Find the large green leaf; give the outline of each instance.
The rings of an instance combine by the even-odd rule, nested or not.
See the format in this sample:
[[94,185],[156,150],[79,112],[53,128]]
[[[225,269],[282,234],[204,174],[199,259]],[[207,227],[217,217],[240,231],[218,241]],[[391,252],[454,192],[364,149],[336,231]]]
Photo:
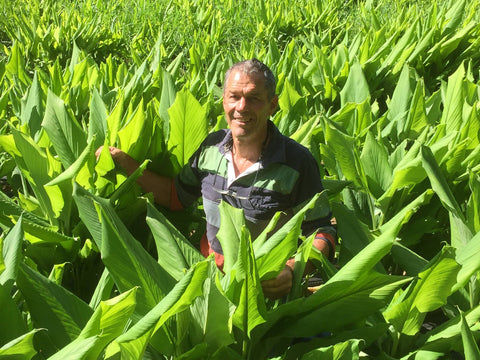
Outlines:
[[11,287],[0,283],[0,316],[4,324],[9,324],[0,331],[0,344],[3,345],[14,339],[19,337],[27,332],[27,327],[24,321],[16,303],[11,295]]
[[19,265],[19,271],[17,275],[17,284],[28,306],[34,324],[38,327],[47,329],[50,339],[56,347],[61,348],[72,341],[78,336],[92,314],[93,310],[79,298],[62,287],[49,280],[23,263]]
[[227,274],[231,271],[238,259],[240,241],[242,234],[242,229],[245,225],[245,221],[243,213],[243,210],[235,208],[222,201],[219,205],[221,224],[218,232],[217,237],[222,247],[224,258],[224,265],[223,269]]
[[[46,216],[50,222],[55,223],[55,215],[52,208],[51,200],[44,187],[45,184],[51,180],[51,176],[57,171],[57,167],[58,161],[32,141],[33,140],[22,133],[12,128],[11,131],[13,135],[14,147],[10,147],[6,150],[14,156],[17,165],[30,184]],[[9,146],[9,141],[5,141],[2,146]],[[8,138],[3,138],[3,140],[8,140]]]
[[462,110],[464,101],[463,84],[465,73],[464,65],[462,64],[454,74],[449,77],[446,96],[445,103],[445,107],[442,116],[441,123],[446,125],[446,130],[447,132],[459,130],[462,122]]
[[198,344],[202,343],[207,344],[211,348],[217,349],[223,346],[226,346],[234,342],[234,338],[231,332],[231,325],[229,322],[231,305],[228,300],[219,290],[216,285],[216,280],[218,269],[215,261],[209,261],[209,273],[204,283],[203,291],[203,295],[196,298],[190,309],[192,320],[190,324],[188,336],[193,344]]
[[168,139],[170,134],[169,119],[169,115],[168,110],[174,102],[176,97],[176,91],[173,79],[169,72],[163,70],[163,76],[162,91],[159,108],[158,110],[160,117],[163,121],[164,125],[164,133],[166,138]]
[[113,146],[117,144],[118,133],[121,128],[124,115],[125,111],[124,107],[125,101],[124,91],[120,90],[117,96],[118,100],[114,108],[111,112],[106,119],[108,128],[106,145]]
[[128,154],[138,161],[142,161],[147,153],[150,143],[150,139],[153,129],[153,124],[151,120],[145,116],[144,103],[143,99],[142,99],[125,125],[118,133],[119,143],[119,147]]
[[90,105],[90,114],[88,132],[88,136],[87,141],[90,142],[95,137],[94,149],[96,149],[105,143],[105,138],[108,134],[107,117],[107,110],[105,104],[102,99],[100,95],[96,89],[93,90],[92,99]]
[[449,212],[451,219],[452,238],[451,242],[455,247],[460,248],[466,244],[471,239],[473,235],[471,231],[466,225],[466,221],[465,216],[462,211],[447,182],[447,181],[434,157],[430,148],[423,146],[421,149],[422,162],[433,189],[439,197],[442,203]]
[[473,333],[468,325],[466,320],[462,313],[461,318],[462,324],[461,329],[465,359],[474,360],[480,360],[480,351]]
[[166,321],[173,316],[187,309],[197,297],[201,295],[204,282],[208,275],[208,260],[203,261],[194,265],[163,299],[159,302],[134,325],[126,332],[118,337],[108,348],[106,352],[106,359],[116,354],[121,353],[123,357],[130,359],[141,359],[146,347],[154,333],[163,326]]
[[279,106],[281,110],[278,114],[285,114],[282,117],[276,116],[279,120],[274,121],[281,132],[286,135],[289,136],[297,130],[301,124],[301,117],[305,112],[305,102],[301,100],[302,98],[289,82],[285,80],[282,92],[279,97]]
[[35,72],[32,82],[32,85],[28,91],[26,95],[25,101],[22,101],[21,122],[23,124],[28,124],[30,134],[33,139],[38,140],[40,134],[41,128],[41,123],[43,118],[44,112],[44,106],[42,100],[42,95],[43,95],[37,72]]
[[378,141],[371,132],[368,132],[365,140],[363,149],[360,157],[365,173],[369,189],[375,198],[379,198],[388,188],[392,182],[393,174],[392,176],[393,171],[389,163],[387,148],[383,145],[381,141]]
[[174,284],[174,282],[170,275],[164,270],[160,266],[153,258],[131,234],[115,213],[102,202],[97,202],[96,205],[99,206],[99,220],[102,226],[102,242],[98,244],[102,257],[103,261],[115,283],[120,291],[127,291],[135,286],[139,286],[137,305],[135,313],[137,316],[146,314],[156,304],[170,291]]
[[323,331],[330,331],[339,330],[350,324],[360,321],[384,306],[398,288],[411,280],[410,278],[379,274],[371,269],[389,252],[402,223],[397,220],[396,224],[392,224],[386,231],[362,250],[311,296],[293,301],[280,306],[269,313],[268,322],[259,327],[257,334],[258,339],[278,338],[279,344],[285,344],[285,338],[307,336],[314,336]]
[[353,103],[361,103],[365,101],[370,95],[369,87],[361,66],[359,62],[354,62],[350,69],[347,80],[344,87],[341,92],[341,98],[342,106],[350,102]]
[[186,164],[188,160],[204,139],[208,133],[208,124],[205,110],[190,92],[184,87],[177,95],[175,101],[168,111],[170,122],[170,132],[168,142],[168,148],[176,157],[180,165]]
[[302,356],[302,360],[328,360],[326,359],[336,360],[347,359],[345,358],[353,359],[358,358],[360,354],[360,348],[361,340],[356,339],[352,339],[343,343],[336,344],[325,348],[314,350]]
[[288,314],[284,309],[285,315],[282,321],[275,322],[275,325],[271,327],[265,338],[278,338],[277,340],[284,343],[289,338],[306,337],[315,336],[324,332],[337,332],[357,323],[362,322],[369,316],[385,306],[399,287],[405,285],[410,279],[396,276],[384,275],[368,271],[354,281],[345,281],[335,282],[327,286],[328,282],[315,293],[305,300],[301,299],[290,303]]
[[35,329],[13,340],[8,343],[3,345],[0,349],[0,357],[7,359],[18,360],[25,360],[33,358],[37,353],[37,352],[34,346],[34,336],[40,329]]
[[367,188],[367,182],[365,174],[360,161],[358,152],[355,145],[354,139],[350,136],[346,135],[328,122],[325,127],[325,139],[328,146],[332,148],[335,154],[337,163],[340,168],[344,178],[340,178],[341,181],[345,179],[353,182],[358,187],[363,188]]
[[[430,331],[420,336],[417,341],[420,350],[436,351],[444,353],[453,350],[461,351],[462,349],[461,331],[462,323],[461,316],[459,314],[453,318],[446,321]],[[477,306],[470,311],[463,313],[468,326],[471,327],[478,323],[480,319],[480,306]]]
[[22,225],[23,221],[23,217],[20,217],[15,225],[8,233],[4,239],[0,239],[1,243],[1,248],[2,263],[4,268],[0,275],[0,284],[6,286],[6,289],[10,288],[16,279],[19,265],[22,260],[22,245],[24,238],[24,234]]
[[329,207],[328,201],[324,193],[317,194],[285,224],[271,235],[269,233],[274,226],[274,223],[270,224],[255,240],[253,244],[253,249],[259,276],[261,280],[265,280],[275,277],[285,266],[286,261],[295,253],[298,246],[298,240],[301,234],[301,225],[307,211],[314,208],[317,210],[323,207]]
[[11,80],[18,79],[24,86],[30,84],[30,79],[26,72],[24,52],[24,46],[20,41],[15,41],[10,50],[11,51],[9,59],[5,66],[5,73]]
[[343,204],[336,202],[332,202],[332,210],[337,222],[337,229],[338,237],[342,239],[349,239],[344,244],[342,241],[342,252],[341,250],[339,261],[343,264],[349,260],[361,250],[368,245],[373,238],[367,226],[358,219],[353,211],[349,209]]
[[476,272],[480,270],[480,260],[478,255],[480,250],[480,232],[479,232],[463,246],[457,250],[456,255],[456,259],[458,263],[462,266],[458,273],[457,277],[457,281],[452,290],[452,292],[456,291],[463,287]]
[[87,144],[86,139],[87,137],[84,131],[68,111],[64,102],[57,96],[53,92],[49,91],[46,105],[45,114],[42,125],[48,135],[57,154],[64,167],[67,168],[75,162]]
[[407,118],[409,114],[413,93],[415,86],[415,80],[409,68],[406,64],[403,68],[392,96],[392,98],[389,104],[387,115],[389,122],[388,126],[382,130],[382,135],[387,136],[394,128],[396,137],[399,138],[403,133]]
[[240,236],[238,247],[238,255],[235,263],[230,271],[225,271],[225,275],[218,285],[223,290],[225,295],[235,306],[235,310],[232,316],[232,323],[250,337],[252,329],[265,322],[266,310],[265,301],[255,261],[250,234],[246,226],[242,226]]
[[135,299],[137,287],[108,300],[101,302],[77,338],[48,359],[81,359],[90,358],[94,359],[98,358],[104,349],[109,343],[122,334],[136,305]]
[[418,279],[409,286],[395,301],[390,304],[389,308],[383,313],[385,318],[394,325],[397,330],[407,335],[414,335],[419,331],[427,312],[433,311],[446,304],[447,298],[451,293],[451,288],[455,284],[458,271],[460,267],[454,259],[454,253],[452,248],[444,248],[439,256],[430,262],[429,266],[425,270],[418,274]]
[[178,281],[184,276],[185,270],[189,268],[194,264],[204,259],[203,255],[188,242],[178,229],[173,226],[164,215],[160,212],[150,203],[147,206],[147,222],[154,237],[156,242],[159,264],[174,278]]

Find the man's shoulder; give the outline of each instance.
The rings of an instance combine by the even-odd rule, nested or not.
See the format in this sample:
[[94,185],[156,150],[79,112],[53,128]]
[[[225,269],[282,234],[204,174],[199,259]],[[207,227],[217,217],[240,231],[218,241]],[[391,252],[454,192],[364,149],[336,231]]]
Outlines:
[[[275,133],[276,141],[276,146],[271,149],[273,151],[282,149],[282,154],[284,157],[283,161],[287,164],[292,165],[300,165],[306,162],[316,162],[312,154],[309,149],[295,140],[283,134],[278,130],[278,129]],[[276,156],[275,156],[278,160],[280,159]]]
[[225,141],[228,134],[229,134],[229,130],[227,129],[222,129],[209,133],[207,136],[204,140],[203,143],[204,146],[210,146],[219,145]]

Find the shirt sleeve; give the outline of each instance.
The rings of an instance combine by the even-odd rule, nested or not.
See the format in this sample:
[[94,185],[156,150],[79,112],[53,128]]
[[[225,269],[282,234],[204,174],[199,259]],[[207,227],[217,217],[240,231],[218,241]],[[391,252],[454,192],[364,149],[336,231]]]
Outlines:
[[303,235],[308,236],[315,232],[322,234],[329,234],[325,237],[334,241],[329,241],[330,245],[335,245],[336,233],[336,228],[331,224],[332,214],[328,197],[323,187],[319,170],[317,163],[311,155],[306,157],[300,170],[300,174],[296,188],[293,194],[294,211],[297,212],[307,204],[317,193],[321,193],[313,208],[306,211],[302,226]]
[[188,162],[177,175],[174,180],[174,184],[175,192],[179,202],[183,208],[190,206],[201,196],[201,174],[198,168],[198,162],[202,147],[200,147],[190,158]]

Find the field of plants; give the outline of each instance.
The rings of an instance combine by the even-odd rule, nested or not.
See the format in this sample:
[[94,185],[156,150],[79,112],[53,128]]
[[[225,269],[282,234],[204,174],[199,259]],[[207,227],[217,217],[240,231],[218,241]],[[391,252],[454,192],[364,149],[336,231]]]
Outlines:
[[[0,0],[0,358],[10,359],[403,359],[480,359],[480,123],[480,0],[268,0],[264,1],[150,0]],[[309,148],[319,163],[338,231],[339,242],[334,265],[310,248],[313,239],[300,236],[303,213],[317,203],[317,197],[271,237],[251,238],[241,211],[222,203],[219,239],[225,252],[225,271],[218,271],[212,258],[204,259],[196,248],[205,227],[201,203],[177,213],[156,206],[152,195],[143,193],[135,181],[145,168],[173,177],[209,132],[226,127],[222,105],[222,84],[225,71],[235,62],[253,56],[270,66],[278,78],[279,108],[272,119],[282,132]],[[286,300],[265,300],[259,282],[274,277],[292,255],[296,258],[293,289]],[[105,150],[97,160],[94,151],[101,145],[118,146],[142,164],[137,172],[128,177]],[[305,296],[306,282],[302,276],[307,260],[314,263],[325,282],[311,296]]]

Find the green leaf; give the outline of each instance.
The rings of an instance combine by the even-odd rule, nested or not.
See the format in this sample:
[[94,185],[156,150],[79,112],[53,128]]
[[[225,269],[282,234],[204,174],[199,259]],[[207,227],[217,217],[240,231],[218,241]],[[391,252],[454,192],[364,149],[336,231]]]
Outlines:
[[314,336],[323,331],[334,331],[361,320],[383,307],[398,288],[411,280],[410,278],[379,274],[372,270],[376,263],[382,259],[390,250],[402,223],[398,221],[391,225],[388,230],[373,241],[344,266],[311,296],[284,304],[269,313],[269,321],[261,327],[256,334],[260,342],[271,337],[278,337],[278,344],[285,344],[286,337]]
[[214,261],[209,261],[209,273],[204,283],[203,296],[198,297],[189,309],[192,317],[196,320],[191,323],[189,330],[189,338],[191,342],[196,344],[203,343],[208,344],[209,347],[216,349],[226,346],[234,342],[234,338],[231,332],[231,323],[229,322],[231,305],[228,300],[219,290],[216,285],[216,279],[219,269]]
[[145,116],[144,104],[143,97],[132,115],[127,121],[126,125],[118,132],[119,146],[122,150],[138,161],[144,160],[150,144],[150,136],[153,130],[153,124],[151,120]]
[[344,239],[349,239],[349,241],[342,243],[342,250],[339,256],[339,261],[342,265],[350,260],[355,255],[373,240],[367,225],[360,221],[353,211],[343,204],[336,202],[332,202],[332,211],[337,221],[337,233],[339,238]]
[[33,342],[34,335],[41,329],[35,329],[15,339],[4,345],[0,349],[0,357],[4,357],[13,360],[25,360],[30,359],[37,354]]
[[363,342],[361,340],[353,339],[348,341],[330,346],[330,347],[314,350],[302,356],[302,360],[326,360],[330,359],[332,360],[351,359],[355,359],[359,357],[360,353],[359,345]]
[[62,287],[49,280],[23,263],[21,263],[17,277],[17,284],[28,305],[33,322],[38,327],[46,328],[51,340],[57,347],[62,348],[77,337],[93,312],[91,308],[79,298]]
[[462,112],[464,101],[464,87],[463,83],[465,75],[464,65],[462,64],[453,75],[450,76],[448,80],[447,91],[445,97],[444,109],[440,123],[446,125],[446,132],[459,131],[462,123]]
[[308,148],[310,148],[310,142],[312,135],[316,128],[319,122],[319,117],[313,117],[299,127],[297,127],[297,129],[291,136],[292,139],[298,142],[304,146]]
[[111,209],[107,209],[103,203],[98,203],[100,206],[99,213],[100,221],[102,225],[102,240],[101,244],[97,244],[101,252],[103,261],[115,283],[120,291],[126,291],[136,286],[140,286],[138,293],[138,298],[136,311],[136,315],[144,315],[168,293],[174,284],[173,280],[146,251],[142,246],[130,233],[118,217],[114,213]]
[[301,101],[301,97],[291,84],[286,80],[284,84],[282,91],[279,97],[279,105],[280,109],[278,117],[279,121],[274,121],[281,132],[288,136],[294,133],[298,129],[301,124],[302,115],[304,115],[306,111],[306,103]]
[[86,358],[97,359],[108,344],[122,334],[136,305],[136,300],[135,302],[137,287],[106,301],[101,302],[85,326],[80,334],[75,340],[48,359],[61,359],[65,358],[72,359],[84,359]]
[[118,100],[113,110],[107,117],[108,133],[107,131],[108,146],[113,146],[117,144],[117,139],[119,130],[121,129],[123,117],[125,112],[124,108],[125,100],[124,92],[120,89],[118,96]]
[[205,110],[189,91],[184,87],[177,95],[174,103],[168,110],[170,121],[170,132],[168,142],[168,148],[176,157],[180,165],[186,164],[191,155],[195,152],[208,133],[208,124]]
[[226,290],[226,294],[230,301],[237,306],[232,316],[232,321],[234,325],[240,329],[250,337],[253,329],[266,321],[266,310],[265,301],[255,261],[250,234],[244,225],[241,229],[241,237],[239,242],[238,255],[237,261],[229,274],[231,280],[235,279]]
[[418,274],[418,279],[409,286],[389,307],[383,314],[387,321],[391,322],[399,332],[408,335],[414,335],[419,331],[427,312],[433,311],[446,304],[447,298],[451,293],[451,288],[455,283],[459,267],[457,263],[454,259],[454,253],[452,248],[444,248],[438,257],[430,262],[429,266],[425,270]]
[[42,100],[42,96],[43,94],[40,83],[38,79],[38,74],[36,71],[33,78],[32,85],[26,95],[26,99],[22,103],[21,120],[21,124],[28,124],[29,129],[31,137],[36,140],[39,138],[41,129],[41,124],[44,113],[44,108]]
[[102,255],[103,261],[116,285],[120,291],[126,291],[136,286],[140,286],[137,297],[136,317],[144,315],[168,293],[174,284],[174,280],[153,258],[131,234],[119,218],[109,201],[92,195],[77,185],[74,190],[74,197],[78,207],[80,216],[90,232]]
[[67,168],[75,162],[87,144],[86,139],[86,134],[77,122],[68,112],[63,101],[52,92],[48,92],[45,114],[42,124],[50,139],[64,167]]
[[478,347],[477,343],[472,331],[468,325],[462,312],[461,317],[461,329],[465,359],[472,360],[480,360],[480,351]]
[[174,227],[163,214],[158,211],[150,202],[147,206],[147,222],[154,237],[157,248],[157,253],[160,254],[158,261],[161,266],[174,278],[178,281],[184,276],[185,270],[204,259],[203,255],[187,241],[177,228]]
[[242,209],[237,209],[222,201],[219,205],[219,209],[221,222],[217,237],[222,247],[224,258],[224,266],[223,268],[226,273],[230,272],[238,259],[240,241],[242,234],[242,229],[245,225],[245,221]]
[[50,360],[81,360],[87,358],[93,348],[97,347],[100,342],[100,336],[93,336],[88,338],[82,339],[78,341],[73,341],[57,352],[53,355],[48,358]]
[[[19,310],[18,306],[14,300],[11,295],[11,286],[5,286],[4,284],[0,284],[0,317],[3,323],[9,325],[4,327],[0,333],[0,344],[5,344],[10,341],[14,339],[19,337],[27,332],[27,327],[25,323]],[[1,350],[0,353],[1,356]]]
[[459,248],[465,244],[473,236],[471,232],[465,225],[466,221],[465,217],[446,180],[446,179],[436,161],[430,148],[422,145],[421,150],[422,164],[427,174],[433,189],[440,199],[445,208],[448,210],[451,219],[452,235],[451,245]]
[[159,110],[158,111],[161,119],[162,119],[165,126],[163,130],[166,138],[169,139],[170,130],[169,125],[170,121],[168,109],[171,107],[175,100],[176,96],[176,91],[173,78],[171,74],[167,71],[163,71],[163,75],[162,92],[160,100]]
[[336,160],[341,169],[343,175],[346,180],[351,181],[358,187],[365,188],[367,187],[367,181],[360,161],[358,152],[355,146],[354,139],[340,131],[328,122],[325,127],[325,138],[327,145],[332,148],[336,156]]
[[42,149],[29,138],[22,133],[12,128],[11,130],[16,148],[7,150],[14,152],[10,154],[14,156],[16,162],[22,173],[29,182],[44,212],[50,221],[54,222],[56,217],[52,208],[50,198],[43,186],[51,180],[51,175],[54,171],[55,164],[57,160],[53,159],[50,155],[45,153]]
[[[452,349],[457,349],[461,350],[460,346],[462,342],[461,337],[461,327],[462,325],[461,314],[453,318],[446,321],[427,333],[420,336],[418,338],[419,349],[427,351],[436,351],[446,353]],[[464,313],[465,320],[468,326],[472,327],[480,321],[480,306],[476,306],[471,310]]]
[[361,66],[357,60],[351,67],[345,85],[341,91],[341,107],[345,106],[348,103],[361,103],[365,101],[370,95],[368,83],[366,79]]
[[4,239],[0,239],[2,245],[0,248],[2,251],[2,258],[5,269],[0,275],[0,284],[6,286],[6,289],[10,288],[12,284],[16,279],[19,265],[22,260],[22,247],[24,239],[24,234],[22,225],[23,221],[22,215],[20,217],[15,225],[8,233]]
[[94,150],[98,149],[102,145],[104,144],[106,135],[108,134],[107,117],[107,110],[105,104],[102,99],[96,88],[94,88],[90,105],[90,113],[87,142],[91,142],[95,136]]
[[261,280],[266,280],[275,277],[285,266],[286,261],[294,254],[298,246],[298,240],[301,234],[301,225],[307,211],[314,208],[317,209],[325,205],[326,198],[321,193],[317,194],[300,210],[279,229],[270,235],[270,228],[275,225],[271,224],[254,240],[253,247],[254,253],[259,276]]
[[10,49],[11,53],[7,63],[6,62],[5,69],[6,75],[13,81],[13,79],[17,79],[25,85],[29,85],[31,80],[27,74],[25,64],[26,60],[24,55],[25,51],[23,46],[20,41],[14,41],[14,42]]
[[365,140],[363,149],[360,157],[365,173],[370,192],[374,195],[375,198],[379,198],[389,187],[392,182],[393,176],[393,172],[389,162],[387,149],[380,140],[379,142],[370,131],[368,132]]
[[122,358],[140,359],[150,339],[155,332],[162,327],[165,322],[173,316],[187,309],[197,297],[201,295],[204,282],[208,274],[208,260],[195,264],[164,298],[133,326],[126,332],[117,338],[109,347],[106,352],[107,357],[121,351]]
[[463,246],[457,249],[456,256],[456,261],[462,266],[458,273],[457,277],[457,281],[451,291],[454,292],[465,286],[470,279],[476,272],[480,270],[480,260],[478,255],[480,250],[480,232],[479,232]]
[[105,268],[103,272],[99,281],[98,282],[89,304],[90,308],[96,309],[102,300],[106,300],[110,298],[114,284],[113,280],[109,274],[107,269]]

